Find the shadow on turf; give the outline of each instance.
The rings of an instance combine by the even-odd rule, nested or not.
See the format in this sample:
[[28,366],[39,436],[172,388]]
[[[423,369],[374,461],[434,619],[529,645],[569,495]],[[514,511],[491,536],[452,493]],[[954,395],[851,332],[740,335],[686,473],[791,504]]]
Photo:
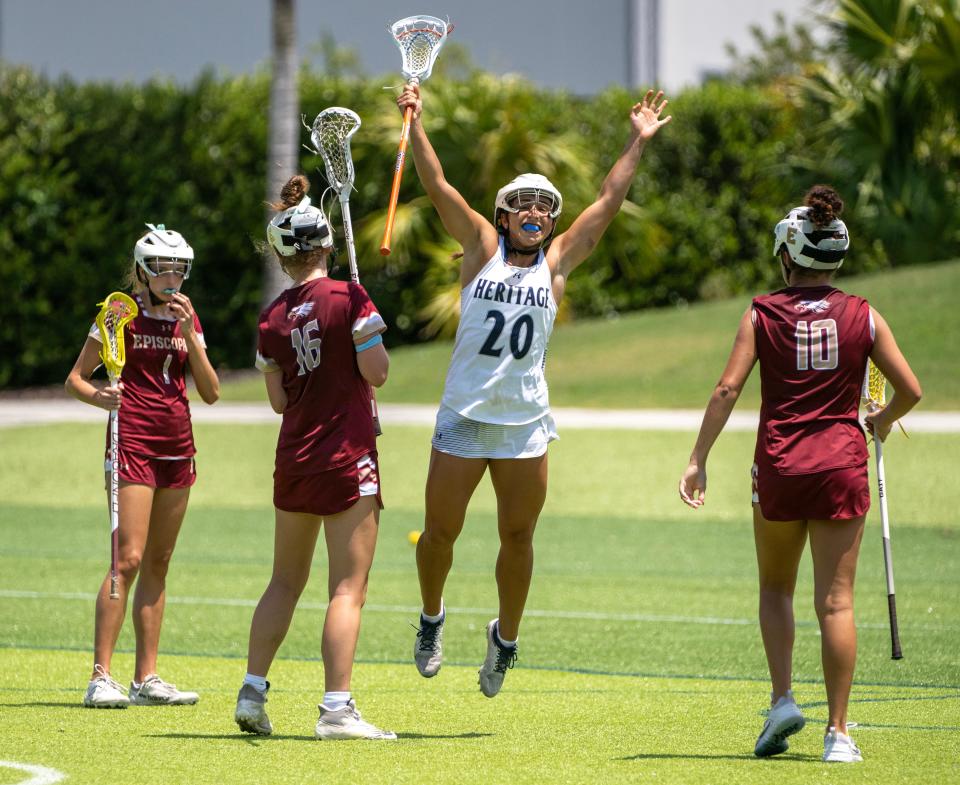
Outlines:
[[782,761],[805,763],[820,763],[822,759],[818,756],[807,756],[795,754],[783,754],[763,759],[758,759],[752,754],[727,755],[721,754],[716,755],[698,754],[644,754],[640,754],[618,758],[616,760],[626,761],[637,760],[671,760],[675,759],[684,760],[759,760]]
[[[0,703],[0,707],[5,708],[25,708],[32,707],[82,709],[88,709],[81,702],[57,702],[51,701],[49,702],[28,702],[6,703]],[[103,709],[107,712],[112,711],[111,709]]]
[[[150,738],[183,739],[219,739],[252,742],[282,740],[316,741],[314,736],[273,734],[268,736],[238,733],[213,734],[195,733],[178,733],[146,734]],[[418,740],[423,739],[470,739],[488,737],[495,735],[491,733],[468,732],[457,734],[426,734],[397,732],[398,739]]]

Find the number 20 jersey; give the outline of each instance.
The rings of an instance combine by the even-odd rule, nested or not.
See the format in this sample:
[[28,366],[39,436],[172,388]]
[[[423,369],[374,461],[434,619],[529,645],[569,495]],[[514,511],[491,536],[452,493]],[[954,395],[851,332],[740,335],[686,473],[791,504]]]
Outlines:
[[544,368],[546,351],[557,313],[557,304],[552,293],[552,278],[542,250],[532,266],[523,268],[506,264],[502,237],[497,251],[474,279],[461,292],[461,313],[453,353],[446,380],[442,403],[467,419],[488,423],[514,425],[530,423],[550,412],[549,400]]
[[874,330],[868,302],[862,298],[845,293],[829,285],[813,287],[790,287],[753,299],[752,316],[761,377],[762,401],[755,459],[783,475],[809,474],[839,468],[860,466],[869,458],[858,412],[867,359],[873,347]]

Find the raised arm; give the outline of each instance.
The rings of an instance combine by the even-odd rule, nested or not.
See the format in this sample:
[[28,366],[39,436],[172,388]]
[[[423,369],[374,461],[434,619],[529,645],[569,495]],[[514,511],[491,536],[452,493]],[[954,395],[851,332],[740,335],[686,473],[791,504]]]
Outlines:
[[208,404],[214,404],[220,397],[220,388],[218,376],[207,356],[205,346],[195,329],[194,310],[191,302],[187,296],[179,292],[174,294],[168,306],[170,312],[179,322],[182,335],[188,347],[188,363],[198,392],[202,400]]
[[661,91],[649,90],[643,100],[632,107],[630,115],[631,131],[625,147],[604,180],[596,201],[588,207],[577,217],[568,230],[556,238],[550,251],[556,260],[555,271],[566,277],[586,258],[599,241],[602,235],[619,210],[628,191],[646,143],[665,125],[671,121],[672,115],[661,119],[661,115],[668,102]]
[[407,85],[397,100],[401,113],[408,105],[413,107],[410,135],[410,141],[417,173],[447,232],[464,248],[464,264],[476,261],[492,252],[497,242],[497,232],[490,222],[470,207],[459,192],[445,178],[441,163],[427,136],[421,122],[422,104],[419,85]]
[[711,396],[705,411],[698,437],[687,468],[681,478],[679,486],[680,497],[687,504],[695,509],[704,504],[706,487],[706,463],[710,450],[726,423],[735,405],[739,395],[757,360],[755,333],[752,320],[752,309],[747,309],[741,321],[727,365]]

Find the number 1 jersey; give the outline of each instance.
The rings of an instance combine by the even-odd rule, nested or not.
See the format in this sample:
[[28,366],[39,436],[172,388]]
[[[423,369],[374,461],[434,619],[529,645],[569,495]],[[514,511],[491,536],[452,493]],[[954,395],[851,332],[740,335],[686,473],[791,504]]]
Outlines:
[[875,337],[869,305],[863,298],[849,295],[829,285],[813,287],[790,287],[753,299],[752,318],[760,367],[762,401],[755,459],[780,474],[797,475],[862,465],[868,458],[864,434],[859,421],[859,405],[867,360]]

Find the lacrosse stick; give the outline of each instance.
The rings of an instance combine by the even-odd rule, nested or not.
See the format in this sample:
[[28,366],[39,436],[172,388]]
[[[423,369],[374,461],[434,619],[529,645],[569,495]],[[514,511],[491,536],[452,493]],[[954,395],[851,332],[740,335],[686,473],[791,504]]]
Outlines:
[[[351,279],[354,283],[359,284],[359,276],[354,243],[349,202],[355,175],[350,146],[350,140],[361,125],[360,117],[352,110],[340,107],[330,107],[319,113],[310,129],[310,137],[313,148],[323,161],[328,182],[338,195],[341,211]],[[371,410],[376,436],[382,434],[375,397],[371,388]]]
[[[121,292],[113,292],[100,304],[101,310],[96,319],[102,341],[100,355],[112,387],[119,382],[125,361],[124,327],[138,315],[138,306],[128,295]],[[110,599],[119,599],[118,583],[119,517],[118,490],[118,411],[114,409],[109,412],[110,436],[110,513],[111,535],[111,578]]]
[[[877,472],[878,494],[881,522],[883,551],[886,577],[889,617],[892,647],[892,659],[898,660],[903,658],[899,635],[895,596],[894,578],[887,503],[882,440],[875,437],[874,441]],[[875,411],[885,406],[885,397],[886,379],[872,361],[868,361],[863,393],[868,411]]]
[[[390,32],[402,54],[402,71],[409,84],[418,84],[429,77],[440,49],[452,27],[442,20],[431,16],[412,16],[400,20],[391,25]],[[409,106],[405,109],[389,203],[385,230],[380,249],[381,255],[389,255],[391,251],[391,241],[413,109]]]

